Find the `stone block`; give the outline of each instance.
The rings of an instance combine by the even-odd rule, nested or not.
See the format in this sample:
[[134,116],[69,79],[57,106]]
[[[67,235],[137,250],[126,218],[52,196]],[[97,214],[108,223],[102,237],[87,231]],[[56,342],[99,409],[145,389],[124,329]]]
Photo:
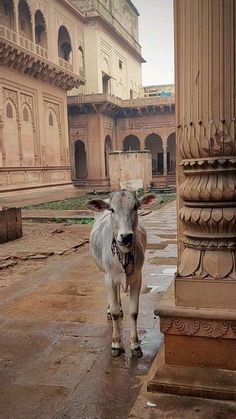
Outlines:
[[0,243],[2,243],[17,239],[18,238],[22,237],[22,225],[21,212],[21,208],[12,208],[0,207]]

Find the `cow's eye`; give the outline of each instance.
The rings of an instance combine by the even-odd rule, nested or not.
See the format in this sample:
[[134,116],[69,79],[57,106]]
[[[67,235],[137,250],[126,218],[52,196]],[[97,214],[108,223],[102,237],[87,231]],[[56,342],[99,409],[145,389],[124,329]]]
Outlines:
[[114,209],[112,208],[109,210],[113,213],[114,213]]

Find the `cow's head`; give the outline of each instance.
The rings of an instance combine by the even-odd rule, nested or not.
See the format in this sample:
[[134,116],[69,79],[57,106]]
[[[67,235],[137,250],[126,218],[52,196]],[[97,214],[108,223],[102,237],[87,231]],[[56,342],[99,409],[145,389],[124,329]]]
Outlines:
[[150,193],[143,196],[142,198],[138,199],[135,194],[126,190],[122,190],[117,192],[112,193],[108,202],[100,199],[93,199],[87,202],[87,207],[97,212],[100,212],[105,210],[109,210],[111,214],[110,215],[113,234],[117,244],[122,252],[126,253],[130,251],[133,245],[135,233],[138,223],[138,215],[137,211],[142,205],[147,206],[157,199],[156,195]]

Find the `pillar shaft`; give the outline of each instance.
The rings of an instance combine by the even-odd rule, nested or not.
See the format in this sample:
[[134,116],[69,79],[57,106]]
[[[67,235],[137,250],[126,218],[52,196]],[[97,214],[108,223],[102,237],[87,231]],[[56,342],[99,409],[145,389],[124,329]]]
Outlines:
[[[236,32],[235,28],[236,6],[235,0],[175,0],[175,36],[176,58],[177,139],[179,160],[178,189],[180,197],[179,208],[179,221],[180,249],[176,282],[176,305],[204,307],[236,307],[236,165],[236,144],[235,140],[236,126],[235,101],[236,95],[236,70],[235,66],[236,42]],[[210,298],[211,293],[215,298]]]
[[236,350],[236,178],[236,116],[235,112],[236,92],[236,0],[174,0],[176,90],[177,159],[178,233],[178,263],[174,291],[171,287],[168,292],[168,298],[164,297],[154,312],[160,316],[160,327],[164,335],[164,362],[160,361],[153,380],[149,382],[149,389],[188,395],[236,400],[235,386],[236,382],[236,363],[233,355]]

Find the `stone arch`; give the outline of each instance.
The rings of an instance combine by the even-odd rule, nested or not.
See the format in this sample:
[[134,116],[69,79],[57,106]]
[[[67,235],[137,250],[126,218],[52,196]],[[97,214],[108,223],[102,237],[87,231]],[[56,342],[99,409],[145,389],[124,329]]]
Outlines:
[[69,33],[67,29],[64,25],[61,25],[58,31],[58,53],[59,57],[63,59],[68,62],[71,62],[72,49],[72,45],[71,40]]
[[163,175],[164,169],[163,152],[162,139],[159,134],[154,133],[150,133],[145,139],[145,149],[150,151],[152,156],[152,174],[155,175]]
[[42,48],[47,49],[48,45],[47,44],[47,29],[45,17],[40,9],[38,9],[35,13],[35,40],[36,44],[41,46]]
[[84,51],[82,47],[81,46],[80,44],[78,51],[79,55],[79,70],[84,70]]
[[112,141],[110,136],[108,134],[105,139],[104,146],[104,152],[105,170],[105,177],[109,177],[109,154],[112,150]]
[[136,150],[140,150],[140,141],[137,136],[133,135],[129,134],[131,135],[126,136],[124,140],[123,141],[123,150],[126,151]]
[[34,133],[33,126],[32,111],[29,105],[25,102],[22,106],[22,118],[21,133],[22,151],[23,155],[22,157],[24,166],[33,166],[34,164],[34,157],[35,153],[34,146]]
[[6,118],[8,118],[13,119],[13,108],[11,103],[9,101],[6,106]]
[[55,166],[60,165],[61,152],[60,133],[56,112],[50,107],[46,109],[45,116],[45,142],[46,156],[47,166]]
[[170,173],[175,173],[176,171],[176,137],[175,132],[174,132],[170,134],[167,139],[167,172]]
[[13,0],[0,0],[0,25],[2,25],[14,30],[15,28],[15,17]]
[[7,139],[7,141],[4,141],[4,147],[6,166],[11,166],[11,167],[19,165],[19,153],[18,130],[18,123],[17,110],[15,105],[13,101],[9,98],[5,100],[4,107],[4,111],[5,117],[3,131],[3,139]]
[[80,140],[77,140],[75,143],[75,160],[76,178],[79,179],[86,179],[87,177],[87,156],[84,142]]
[[102,89],[103,93],[108,94],[109,94],[111,89],[110,74],[110,69],[108,61],[105,57],[103,57],[102,64]]
[[19,31],[20,35],[32,41],[33,37],[32,36],[32,27],[31,14],[29,6],[26,0],[19,0],[18,7],[18,13]]

